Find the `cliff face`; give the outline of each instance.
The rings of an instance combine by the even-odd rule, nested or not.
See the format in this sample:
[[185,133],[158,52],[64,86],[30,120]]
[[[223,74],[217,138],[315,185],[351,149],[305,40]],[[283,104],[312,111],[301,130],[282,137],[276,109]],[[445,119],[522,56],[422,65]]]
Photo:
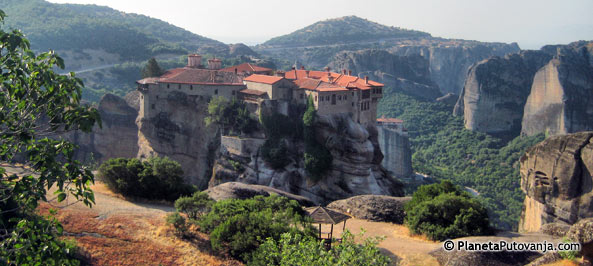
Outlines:
[[134,91],[124,99],[111,94],[107,94],[103,96],[99,104],[98,109],[100,113],[102,122],[102,128],[96,126],[90,134],[75,132],[70,133],[65,137],[79,145],[80,149],[77,152],[76,156],[79,160],[88,161],[92,159],[98,164],[110,158],[119,157],[135,157],[138,152],[137,141],[138,143],[138,129],[135,123],[136,118],[138,114],[137,95]]
[[[542,132],[547,132],[554,135],[563,134],[587,130],[593,130],[593,86],[593,66],[591,62],[591,54],[593,43],[584,43],[580,42],[566,46],[556,47],[556,54],[552,60],[535,74],[530,94],[525,105],[522,126],[522,133],[526,135],[532,135]],[[546,50],[552,50],[549,46]]]
[[520,134],[524,106],[531,89],[531,84],[536,71],[544,65],[551,59],[551,55],[540,51],[524,51],[517,54],[512,54],[502,57],[493,57],[479,62],[472,66],[469,70],[465,84],[454,110],[455,115],[464,115],[465,127],[470,130],[494,134],[505,134],[516,135]]
[[413,172],[411,159],[412,155],[409,139],[407,134],[401,133],[389,128],[386,126],[377,126],[378,134],[378,142],[384,157],[381,164],[385,169],[389,171],[395,176],[399,178],[408,178],[414,174]]
[[321,181],[315,182],[310,181],[307,177],[302,159],[303,143],[288,143],[288,150],[294,153],[290,157],[297,159],[281,169],[273,169],[260,157],[257,149],[253,149],[249,155],[239,155],[223,150],[222,155],[218,158],[210,184],[211,187],[224,182],[235,181],[251,184],[265,185],[309,198],[318,204],[325,204],[335,200],[363,194],[375,194],[397,196],[403,195],[402,186],[398,180],[390,176],[380,165],[383,158],[377,139],[377,129],[373,126],[366,128],[355,122],[347,115],[337,115],[333,116],[320,116],[316,124],[316,137],[319,143],[323,143],[330,151],[333,157],[332,167],[325,175]]
[[357,75],[360,77],[367,76],[371,79],[383,83],[387,86],[406,93],[429,99],[434,99],[441,96],[438,86],[431,80],[429,65],[429,61],[420,55],[398,56],[383,50],[370,49],[353,52],[342,52],[337,54],[329,64],[329,67],[337,71],[345,70],[351,70],[353,75]]
[[175,91],[169,93],[165,99],[161,99],[156,103],[158,112],[152,117],[145,117],[141,115],[135,120],[138,127],[138,158],[144,158],[155,156],[166,156],[180,163],[189,181],[199,187],[206,187],[208,181],[209,161],[213,160],[214,152],[218,146],[217,130],[215,126],[205,126],[204,120],[207,114],[208,100],[197,96],[189,96],[182,92]]
[[509,44],[499,43],[486,43],[458,40],[441,40],[437,39],[430,42],[419,43],[415,44],[406,44],[396,45],[388,50],[397,55],[420,55],[427,59],[429,63],[431,80],[438,85],[442,94],[452,93],[458,94],[463,87],[469,68],[475,63],[493,56],[503,56],[509,53],[513,53],[521,51],[516,43]]
[[593,132],[582,132],[574,134],[552,137],[533,147],[520,159],[521,187],[526,195],[523,211],[519,226],[519,231],[530,232],[539,231],[544,224],[557,223],[572,225],[582,218],[593,217]]

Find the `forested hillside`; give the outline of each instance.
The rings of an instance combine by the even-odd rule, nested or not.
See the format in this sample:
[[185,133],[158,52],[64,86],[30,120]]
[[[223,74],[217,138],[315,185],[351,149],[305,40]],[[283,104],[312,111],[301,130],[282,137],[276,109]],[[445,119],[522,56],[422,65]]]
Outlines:
[[347,17],[336,18],[318,22],[289,34],[273,38],[264,43],[263,46],[302,46],[351,43],[363,42],[368,41],[377,42],[384,39],[403,38],[430,37],[430,34],[423,32],[382,25],[371,21],[354,16],[345,16]]
[[31,42],[34,50],[68,50],[101,49],[109,53],[120,55],[124,59],[146,59],[153,55],[163,53],[185,53],[189,50],[193,50],[206,46],[216,50],[224,50],[229,48],[223,43],[197,35],[163,21],[145,16],[121,12],[108,7],[93,5],[55,4],[40,0],[0,0],[0,5],[7,14],[5,24],[7,28],[17,28],[23,31]]
[[412,163],[415,171],[425,174],[437,179],[448,179],[460,185],[475,189],[479,194],[479,198],[489,210],[491,218],[496,227],[502,229],[517,229],[524,196],[520,189],[520,178],[518,168],[518,160],[528,147],[532,146],[544,139],[543,135],[528,137],[518,137],[510,141],[493,137],[483,133],[475,132],[464,129],[463,118],[451,116],[451,106],[436,102],[423,101],[404,94],[394,92],[387,87],[383,98],[379,105],[379,116],[397,117],[405,120],[405,126],[409,131],[413,153]]

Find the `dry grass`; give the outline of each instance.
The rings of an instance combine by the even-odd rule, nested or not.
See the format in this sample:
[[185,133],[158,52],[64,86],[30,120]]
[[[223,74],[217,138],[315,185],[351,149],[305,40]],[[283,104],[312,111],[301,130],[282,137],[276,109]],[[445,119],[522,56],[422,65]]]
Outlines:
[[[173,227],[165,223],[165,214],[152,216],[140,213],[128,214],[118,213],[105,217],[98,215],[96,210],[80,208],[66,208],[58,211],[55,217],[61,222],[68,237],[75,240],[90,264],[95,265],[219,265],[241,265],[240,262],[219,256],[210,250],[209,242],[206,235],[195,234],[191,241],[182,240],[175,236]],[[38,211],[44,215],[48,214],[50,206],[43,202]]]

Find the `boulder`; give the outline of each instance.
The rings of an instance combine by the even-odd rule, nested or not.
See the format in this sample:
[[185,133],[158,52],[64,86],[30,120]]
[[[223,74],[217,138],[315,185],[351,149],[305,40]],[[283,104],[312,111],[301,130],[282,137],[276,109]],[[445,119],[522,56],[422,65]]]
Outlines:
[[578,221],[578,222],[571,226],[570,230],[568,232],[565,237],[570,240],[575,241],[581,244],[581,254],[589,261],[593,262],[593,218],[587,218]]
[[525,201],[519,227],[519,231],[530,232],[536,232],[542,229],[543,224],[556,223],[571,225],[584,218],[593,217],[593,132],[583,132],[567,135],[551,137],[529,149],[520,160],[521,188],[526,195]]
[[390,222],[398,224],[402,224],[405,217],[404,204],[410,200],[410,197],[395,197],[379,195],[360,195],[332,202],[326,206],[329,208],[337,210],[347,213],[356,218],[380,222]]
[[548,223],[550,224],[546,224],[542,225],[541,230],[542,233],[557,237],[564,237],[567,233],[571,227],[569,225],[561,223]]
[[227,199],[246,199],[254,197],[260,195],[264,196],[268,196],[272,194],[275,194],[286,197],[292,200],[298,201],[300,205],[305,206],[312,206],[314,205],[312,201],[302,196],[296,195],[267,186],[246,184],[237,182],[228,182],[210,188],[206,190],[206,191],[211,198],[217,201]]

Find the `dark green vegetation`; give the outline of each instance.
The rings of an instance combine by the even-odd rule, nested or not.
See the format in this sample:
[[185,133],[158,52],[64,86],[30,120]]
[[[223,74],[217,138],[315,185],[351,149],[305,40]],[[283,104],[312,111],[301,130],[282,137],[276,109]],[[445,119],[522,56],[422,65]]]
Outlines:
[[194,220],[200,218],[203,214],[208,212],[214,202],[211,200],[206,192],[195,192],[191,197],[189,196],[185,197],[181,197],[175,201],[175,207],[178,212],[181,212],[187,215],[189,219],[193,219]]
[[200,36],[160,20],[141,15],[124,13],[107,7],[92,5],[55,4],[40,0],[1,0],[0,4],[10,16],[6,19],[6,26],[20,29],[29,37],[35,50],[45,50],[50,49],[63,50],[101,49],[107,52],[118,55],[125,59],[144,60],[153,55],[167,53],[184,54],[206,45],[225,47],[222,43]]
[[185,183],[182,170],[180,164],[165,157],[152,157],[145,161],[141,161],[135,158],[130,159],[126,158],[116,158],[108,160],[101,165],[98,170],[98,177],[106,184],[108,188],[117,193],[120,193],[125,196],[159,200],[167,200],[171,201],[185,195],[190,195],[197,189],[193,186]]
[[347,16],[318,22],[289,34],[273,38],[262,44],[265,46],[285,46],[289,47],[296,46],[306,46],[315,45],[353,43],[369,41],[376,42],[383,39],[406,38],[430,37],[430,34],[423,32],[403,29],[395,27],[389,27],[354,16]]
[[452,107],[441,103],[422,101],[386,88],[383,99],[379,105],[379,116],[398,117],[405,121],[405,126],[409,131],[413,154],[412,160],[415,171],[426,174],[434,178],[442,180],[450,180],[456,184],[474,189],[479,193],[478,198],[489,211],[490,219],[496,228],[509,230],[517,229],[524,196],[520,189],[520,176],[518,170],[518,161],[526,149],[543,140],[545,136],[521,137],[508,141],[485,134],[464,129],[462,117],[451,116]]
[[155,58],[152,58],[148,60],[148,61],[144,68],[141,70],[142,78],[154,77],[158,77],[162,75],[165,71],[158,65],[158,63]]
[[431,239],[440,241],[467,236],[485,235],[491,233],[487,211],[477,199],[473,198],[459,187],[454,185],[448,181],[444,181],[441,183],[421,186],[413,195],[412,200],[405,205],[406,215],[405,222],[413,234],[423,234]]
[[55,219],[38,215],[36,210],[40,202],[47,201],[45,189],[54,188],[56,200],[60,202],[70,196],[90,207],[94,202],[94,194],[89,188],[94,179],[92,172],[73,158],[75,145],[64,140],[46,138],[62,131],[80,130],[84,132],[90,132],[95,123],[100,121],[99,114],[96,109],[80,104],[82,84],[80,80],[70,75],[60,75],[54,72],[54,68],[64,68],[64,61],[54,53],[43,53],[36,55],[30,49],[29,41],[18,31],[6,31],[2,25],[5,15],[0,9],[0,107],[0,156],[2,161],[16,160],[16,155],[38,175],[17,176],[6,173],[5,169],[0,167],[0,226],[2,233],[0,240],[0,265],[78,265],[79,261],[73,258],[75,250],[72,244],[67,244],[59,239],[63,229]]
[[198,218],[196,222],[200,227],[201,231],[209,234],[211,245],[214,250],[229,252],[232,256],[245,262],[249,260],[252,253],[268,238],[279,240],[282,233],[288,233],[313,236],[313,230],[306,215],[297,202],[280,196],[275,195],[270,197],[257,196],[251,199],[242,200],[234,199],[222,200],[213,204],[210,211]]
[[388,257],[381,253],[377,245],[381,239],[375,238],[366,238],[362,245],[356,244],[352,234],[347,231],[342,235],[342,242],[333,246],[329,252],[316,238],[299,235],[295,235],[288,233],[282,234],[281,239],[278,241],[271,238],[267,239],[258,249],[253,255],[248,265],[258,266],[277,265],[306,265],[327,266],[340,265],[363,266],[371,265],[380,266],[392,265]]
[[289,116],[277,113],[267,114],[260,113],[260,117],[259,119],[266,136],[266,142],[262,146],[260,151],[263,159],[271,165],[275,169],[280,169],[291,163],[290,156],[291,155],[295,156],[294,161],[299,159],[295,157],[299,154],[289,152],[289,151],[286,143],[290,141],[302,141],[303,135],[302,106],[293,106]]
[[329,150],[323,145],[318,142],[315,137],[315,128],[316,112],[312,97],[310,96],[307,103],[307,108],[303,116],[305,149],[304,158],[305,169],[309,175],[309,178],[313,180],[320,180],[325,172],[331,168],[333,158]]
[[234,98],[230,101],[220,95],[219,97],[213,97],[208,104],[208,112],[209,116],[205,120],[207,125],[216,124],[220,126],[224,135],[233,135],[248,134],[256,130],[258,125],[256,120],[250,117],[250,113],[245,104],[245,103]]

